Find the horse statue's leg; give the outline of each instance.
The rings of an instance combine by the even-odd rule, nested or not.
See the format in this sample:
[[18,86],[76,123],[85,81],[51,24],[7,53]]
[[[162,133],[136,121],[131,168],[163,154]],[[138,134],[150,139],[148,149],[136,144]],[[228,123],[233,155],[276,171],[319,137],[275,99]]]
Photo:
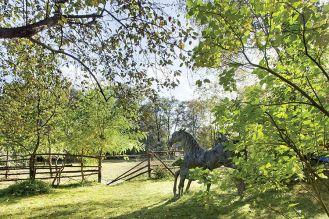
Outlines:
[[179,194],[180,196],[183,195],[184,184],[185,180],[188,176],[188,174],[189,170],[187,169],[182,169],[180,173],[180,182],[178,187],[179,189]]
[[179,197],[180,196],[184,195],[183,194],[183,192],[184,186],[185,176],[182,176],[181,174],[180,178],[180,182],[178,186]]
[[211,183],[208,183],[207,186],[207,191],[209,194],[210,191]]
[[174,184],[173,191],[174,195],[174,199],[177,195],[177,183],[178,177],[180,174],[180,170],[179,170],[177,171],[176,171],[175,175]]
[[238,195],[240,196],[240,199],[242,199],[244,195],[244,190],[245,192],[246,186],[244,180],[240,179],[239,178],[239,182],[237,184]]
[[234,179],[237,190],[237,194],[241,197],[239,198],[242,199],[244,195],[244,191],[246,190],[246,186],[244,180],[240,178],[235,177],[232,179]]
[[192,181],[193,180],[189,179],[187,185],[185,192],[186,194],[188,192]]

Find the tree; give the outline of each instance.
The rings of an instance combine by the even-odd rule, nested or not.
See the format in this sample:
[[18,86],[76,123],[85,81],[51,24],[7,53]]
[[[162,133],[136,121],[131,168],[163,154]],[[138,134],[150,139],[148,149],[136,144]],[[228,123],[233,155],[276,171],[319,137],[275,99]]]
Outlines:
[[165,149],[172,132],[179,129],[185,129],[196,137],[199,143],[205,147],[213,147],[215,140],[215,129],[211,122],[213,122],[211,108],[213,106],[210,101],[205,100],[201,101],[196,100],[186,101],[179,101],[174,99],[160,98],[155,101],[145,103],[141,108],[141,129],[147,133],[147,137],[144,142],[147,149]]
[[276,2],[268,1],[259,2],[253,1],[246,3],[242,1],[218,1],[202,3],[191,0],[187,3],[189,16],[196,20],[199,24],[203,24],[202,39],[199,45],[195,49],[194,58],[196,67],[222,68],[224,70],[220,74],[221,84],[230,89],[235,87],[234,75],[252,69],[252,73],[265,83],[279,82],[294,90],[297,96],[296,103],[311,105],[318,110],[325,116],[329,117],[329,113],[324,102],[326,97],[325,90],[321,90],[322,87],[327,87],[329,80],[327,69],[328,53],[328,9],[327,5],[320,6],[318,2],[311,2],[295,1],[294,3],[283,1]]
[[210,147],[214,146],[215,140],[214,132],[216,132],[215,128],[212,124],[213,120],[211,111],[213,106],[210,100],[192,100],[188,101],[184,101],[179,104],[175,109],[176,118],[175,119],[175,128],[184,128],[195,137],[200,144],[204,147]]
[[[120,153],[134,149],[140,150],[142,147],[140,140],[144,138],[144,134],[138,130],[138,116],[137,112],[139,105],[138,99],[132,100],[129,109],[124,109],[118,100],[114,98],[112,98],[105,102],[96,90],[90,90],[83,94],[80,90],[70,94],[74,97],[70,100],[69,106],[66,110],[63,127],[66,137],[66,144],[70,146],[65,149],[70,152],[85,154],[96,154],[103,155],[106,153]],[[107,87],[106,92],[113,92],[113,89]]]
[[[28,49],[16,50],[18,59],[23,58],[31,62],[27,66],[24,62],[13,62],[8,70],[13,70],[10,80],[5,81],[0,98],[1,110],[0,114],[1,122],[0,132],[1,148],[5,148],[6,152],[29,155],[30,178],[34,181],[36,173],[35,164],[37,154],[44,151],[61,152],[86,153],[102,155],[107,152],[122,152],[129,149],[142,147],[139,141],[145,136],[138,129],[137,120],[138,116],[137,111],[140,104],[134,94],[128,97],[112,98],[105,101],[100,94],[91,88],[84,92],[74,89],[68,81],[61,74],[52,55],[43,55],[43,49],[36,54]],[[120,91],[115,91],[118,95],[122,92],[128,94],[120,87]],[[110,88],[103,91],[109,93],[115,90]],[[16,49],[13,45],[7,48]]]
[[195,67],[203,67],[219,69],[220,82],[226,90],[236,90],[236,76],[245,73],[254,75],[255,82],[261,85],[248,88],[238,101],[224,101],[217,110],[217,121],[221,124],[223,129],[228,129],[239,138],[241,142],[232,148],[239,149],[248,148],[247,162],[241,158],[237,161],[253,181],[257,180],[269,188],[295,174],[312,185],[313,193],[325,211],[329,215],[328,206],[323,202],[319,188],[319,184],[325,177],[322,173],[322,166],[312,167],[311,155],[316,156],[326,153],[322,146],[327,144],[328,132],[324,127],[328,126],[329,110],[328,91],[329,87],[328,60],[329,31],[328,26],[328,3],[321,4],[316,1],[216,1],[206,2],[189,0],[187,4],[189,16],[202,26],[202,39],[199,45],[195,48],[193,56]]
[[[4,84],[2,93],[0,97],[1,107],[0,117],[2,121],[2,125],[0,129],[0,135],[3,140],[2,144],[6,145],[7,151],[21,153],[28,153],[30,156],[30,178],[34,180],[36,172],[35,167],[36,153],[48,143],[47,139],[56,125],[56,121],[67,100],[69,83],[61,77],[54,64],[54,61],[51,55],[45,56],[36,56],[28,50],[16,50],[17,55],[29,61],[33,65],[25,65],[23,62],[12,63],[11,67],[16,70],[12,74],[12,81]],[[36,69],[31,66],[39,66]]]
[[[141,90],[148,91],[149,86],[153,83],[157,83],[161,86],[175,86],[177,82],[168,77],[162,81],[146,72],[151,68],[160,69],[164,66],[172,65],[177,56],[183,57],[184,42],[192,29],[182,29],[179,20],[166,13],[165,5],[158,2],[133,0],[129,1],[118,0],[114,1],[99,0],[87,1],[76,0],[72,1],[60,0],[53,1],[37,0],[27,0],[22,2],[14,1],[5,1],[0,10],[0,31],[1,49],[6,56],[1,57],[2,68],[6,68],[17,54],[7,48],[7,44],[12,43],[16,48],[29,47],[36,51],[41,50],[46,54],[53,54],[55,59],[60,60],[58,65],[68,64],[87,72],[94,81],[106,100],[111,97],[106,97],[100,81],[104,80],[108,83],[114,83],[118,85],[127,84],[133,85]],[[27,60],[18,57],[20,61],[29,64]],[[180,74],[176,70],[174,75]]]
[[146,149],[161,150],[167,149],[166,146],[172,130],[174,122],[174,108],[178,101],[174,99],[160,98],[143,104],[140,110],[141,116],[140,121],[142,130],[147,133],[147,137],[145,140]]

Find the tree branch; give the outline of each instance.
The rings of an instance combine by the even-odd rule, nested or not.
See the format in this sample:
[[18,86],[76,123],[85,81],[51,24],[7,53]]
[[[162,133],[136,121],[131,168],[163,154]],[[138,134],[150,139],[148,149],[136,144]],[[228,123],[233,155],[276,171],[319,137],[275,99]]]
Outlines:
[[306,76],[305,75],[307,82],[315,95],[320,105],[323,107],[323,105],[318,95],[312,85],[308,77]]
[[292,8],[293,10],[301,16],[302,20],[303,29],[302,30],[302,41],[304,48],[305,54],[312,62],[316,64],[323,74],[324,74],[328,81],[329,81],[329,75],[320,63],[314,58],[309,54],[309,52],[306,39],[306,20],[304,15],[305,14],[301,12],[296,8],[289,3],[287,2],[279,2],[285,4]]
[[121,22],[118,18],[114,16],[111,12],[104,8],[103,10],[108,13],[111,17],[119,23],[125,28],[127,29],[127,26]]
[[55,15],[55,16],[47,18],[38,22],[19,27],[7,28],[0,28],[0,39],[23,38],[27,38],[32,36],[52,26],[55,26],[61,18],[61,16],[59,15]]
[[259,68],[264,70],[268,72],[279,79],[292,87],[296,90],[303,96],[310,101],[310,104],[314,106],[314,107],[318,109],[328,117],[329,117],[329,111],[319,104],[309,95],[304,90],[294,83],[288,79],[284,77],[278,73],[271,69],[257,64],[252,63],[246,54],[244,50],[244,48],[241,49],[243,49],[242,53],[248,62],[251,66]]
[[72,19],[76,19],[91,18],[95,19],[97,18],[101,18],[102,16],[103,15],[93,14],[86,14],[82,15],[61,15],[65,18]]
[[67,15],[55,14],[55,15],[51,17],[47,17],[43,20],[39,21],[35,23],[19,27],[3,28],[0,27],[0,39],[24,38],[28,38],[31,37],[44,30],[54,26],[58,24],[58,23],[62,18],[73,19],[77,19],[92,18],[94,19],[102,17],[102,15],[95,14],[75,15]]
[[303,42],[305,53],[305,54],[312,62],[316,64],[323,74],[324,74],[328,81],[329,83],[329,75],[325,70],[321,64],[314,58],[310,55],[308,49],[306,39],[305,33],[306,29],[306,22],[303,14],[302,13],[303,23],[303,27],[302,34]]
[[87,72],[91,75],[95,82],[96,82],[97,86],[105,100],[106,101],[108,101],[110,97],[107,97],[102,88],[102,87],[98,81],[97,77],[95,75],[87,65],[78,58],[75,56],[71,54],[66,52],[63,50],[57,50],[35,39],[31,38],[29,38],[30,41],[48,50],[49,50],[54,53],[61,54],[65,55],[73,59],[83,66]]
[[286,105],[295,104],[299,104],[313,106],[311,103],[299,101],[290,101],[290,102],[274,103],[261,103],[255,104],[248,102],[242,102],[240,103],[248,104],[252,106],[269,106],[267,107],[276,106]]

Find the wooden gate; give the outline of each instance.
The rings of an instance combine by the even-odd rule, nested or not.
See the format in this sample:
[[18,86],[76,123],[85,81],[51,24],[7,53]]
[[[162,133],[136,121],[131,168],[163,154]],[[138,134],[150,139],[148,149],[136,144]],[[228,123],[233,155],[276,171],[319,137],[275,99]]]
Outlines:
[[[176,168],[168,164],[161,158],[160,154],[167,153],[175,153],[175,151],[153,151],[145,154],[140,154],[141,161],[136,165],[121,174],[114,179],[107,183],[107,185],[110,185],[115,183],[119,181],[128,181],[145,174],[148,174],[148,178],[151,178],[151,174],[154,167],[158,167],[160,166],[170,172],[171,175],[174,176],[174,172],[172,171]],[[129,157],[129,154],[124,156]],[[176,151],[180,153],[182,152],[180,151]],[[134,158],[137,155],[133,155]],[[115,156],[116,158],[119,156]]]

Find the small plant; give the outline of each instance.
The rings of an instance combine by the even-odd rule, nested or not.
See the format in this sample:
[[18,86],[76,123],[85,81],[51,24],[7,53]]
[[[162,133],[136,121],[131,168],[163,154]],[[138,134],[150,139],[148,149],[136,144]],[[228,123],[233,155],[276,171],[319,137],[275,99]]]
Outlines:
[[28,180],[24,181],[21,181],[9,186],[8,188],[4,189],[2,193],[7,194],[5,195],[22,196],[29,196],[34,195],[47,193],[49,192],[51,188],[49,184],[39,180]]
[[209,183],[214,183],[215,181],[215,176],[210,170],[201,168],[200,167],[196,167],[196,168],[190,170],[190,179],[197,180],[198,183],[206,185]]
[[155,179],[165,179],[170,177],[168,176],[170,176],[168,171],[166,169],[159,167],[155,167],[153,171],[154,176],[152,177]]

